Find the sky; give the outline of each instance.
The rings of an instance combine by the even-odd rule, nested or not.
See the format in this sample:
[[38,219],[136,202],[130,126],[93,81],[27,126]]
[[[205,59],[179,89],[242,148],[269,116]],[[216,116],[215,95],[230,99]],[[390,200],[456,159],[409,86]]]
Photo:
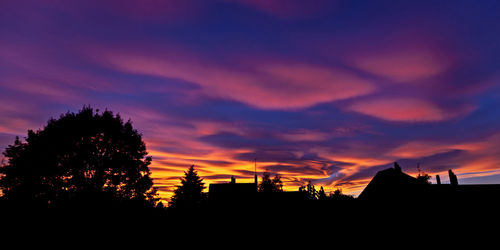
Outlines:
[[282,175],[285,190],[292,191],[309,181],[330,191],[340,188],[347,194],[358,195],[376,172],[389,167],[397,160],[405,172],[415,176],[419,169],[433,176],[439,174],[444,183],[448,182],[447,170],[452,168],[461,183],[500,183],[500,2],[492,0],[473,1],[447,0],[432,1],[264,0],[85,0],[1,0],[0,5],[0,151],[13,143],[16,136],[25,137],[28,129],[41,129],[48,120],[68,111],[76,112],[85,105],[110,110],[133,122],[134,127],[142,134],[154,163],[149,167],[161,197],[167,200],[189,166],[193,163],[206,184],[228,182],[233,175],[240,183],[253,181],[255,158],[259,175],[265,172]]

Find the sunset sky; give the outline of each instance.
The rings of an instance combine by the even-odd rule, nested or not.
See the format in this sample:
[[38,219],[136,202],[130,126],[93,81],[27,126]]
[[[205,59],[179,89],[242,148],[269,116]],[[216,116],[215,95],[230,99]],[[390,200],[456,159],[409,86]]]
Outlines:
[[327,191],[342,188],[345,193],[357,195],[377,171],[387,168],[397,161],[408,174],[416,175],[418,163],[421,170],[432,175],[440,174],[443,182],[448,182],[447,170],[452,168],[461,183],[500,183],[500,0],[452,1],[241,0],[0,0],[0,150],[13,143],[16,136],[25,136],[28,129],[38,129],[44,126],[49,118],[90,105],[101,110],[108,109],[132,121],[135,128],[142,133],[153,161],[151,171],[162,198],[168,199],[186,169],[193,163],[206,183],[227,182],[234,175],[238,182],[253,182],[254,158],[260,175],[264,171],[282,175],[286,190],[297,190],[298,186],[310,180]]

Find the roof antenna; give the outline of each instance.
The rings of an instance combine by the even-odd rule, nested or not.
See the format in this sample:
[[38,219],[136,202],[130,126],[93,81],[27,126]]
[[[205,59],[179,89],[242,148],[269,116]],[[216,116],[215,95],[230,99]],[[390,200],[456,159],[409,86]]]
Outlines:
[[256,186],[258,182],[257,177],[257,172],[256,168],[257,170],[256,163],[256,159],[258,158],[254,158],[254,172],[255,176],[254,174],[254,181]]

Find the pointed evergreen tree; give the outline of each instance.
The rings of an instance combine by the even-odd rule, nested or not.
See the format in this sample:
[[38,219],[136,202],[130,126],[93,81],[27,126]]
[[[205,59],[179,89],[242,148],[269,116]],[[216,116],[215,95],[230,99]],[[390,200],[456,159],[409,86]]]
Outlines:
[[181,185],[177,187],[172,198],[171,197],[170,207],[174,208],[183,209],[193,209],[198,208],[202,205],[205,200],[206,196],[202,191],[206,188],[204,185],[203,180],[198,174],[193,165],[191,165],[188,171],[184,172],[185,176],[179,180],[181,180]]
[[299,192],[304,192],[307,198],[311,200],[316,200],[318,197],[318,192],[315,187],[309,179],[307,186],[301,185],[299,188]]
[[324,190],[323,186],[321,186],[319,192],[318,190],[318,195],[317,195],[319,200],[323,200],[327,199],[327,196]]

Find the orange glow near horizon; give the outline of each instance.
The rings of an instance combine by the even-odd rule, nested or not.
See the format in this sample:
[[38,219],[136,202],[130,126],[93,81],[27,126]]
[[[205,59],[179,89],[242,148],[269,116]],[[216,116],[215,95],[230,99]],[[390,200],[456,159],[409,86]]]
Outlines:
[[[228,152],[196,155],[170,153],[154,150],[149,151],[154,160],[151,166],[152,176],[155,180],[155,185],[160,188],[159,195],[164,202],[168,202],[176,186],[180,183],[179,178],[183,177],[189,166],[194,165],[199,174],[204,180],[206,188],[205,192],[208,192],[208,186],[213,183],[222,183],[229,182],[232,176],[236,177],[237,182],[244,183],[254,183],[254,162],[232,159],[231,154],[251,152],[244,149],[239,149]],[[485,148],[489,147],[498,136],[498,134],[485,141],[453,145],[446,145],[429,142],[416,142],[400,146],[389,152],[382,158],[365,158],[326,154],[323,156],[343,162],[351,163],[351,165],[340,170],[338,174],[347,177],[355,175],[374,166],[383,166],[392,167],[394,157],[423,157],[437,153],[453,150],[462,150],[470,152],[483,152]],[[339,187],[346,194],[358,196],[374,175],[351,179],[348,183],[343,183],[342,178],[331,182],[318,181],[330,177],[325,171],[321,172],[321,164],[317,165],[313,163],[298,162],[292,164],[274,161],[262,162],[257,161],[257,171],[260,182],[263,172],[268,171],[266,167],[284,164],[294,166],[299,169],[306,164],[312,168],[320,170],[316,173],[300,173],[285,170],[271,173],[280,175],[284,183],[284,191],[297,191],[300,186],[312,180],[318,190],[322,185],[327,193],[332,192]],[[500,163],[499,159],[494,157],[479,158],[452,170],[462,178],[466,178],[490,176],[496,174],[500,174],[496,166]],[[447,170],[439,171],[427,171],[424,166],[423,171],[433,178],[439,174],[443,181],[447,181]],[[402,166],[404,171],[413,176],[417,176],[416,168],[411,166]],[[222,165],[218,161],[225,161]]]

